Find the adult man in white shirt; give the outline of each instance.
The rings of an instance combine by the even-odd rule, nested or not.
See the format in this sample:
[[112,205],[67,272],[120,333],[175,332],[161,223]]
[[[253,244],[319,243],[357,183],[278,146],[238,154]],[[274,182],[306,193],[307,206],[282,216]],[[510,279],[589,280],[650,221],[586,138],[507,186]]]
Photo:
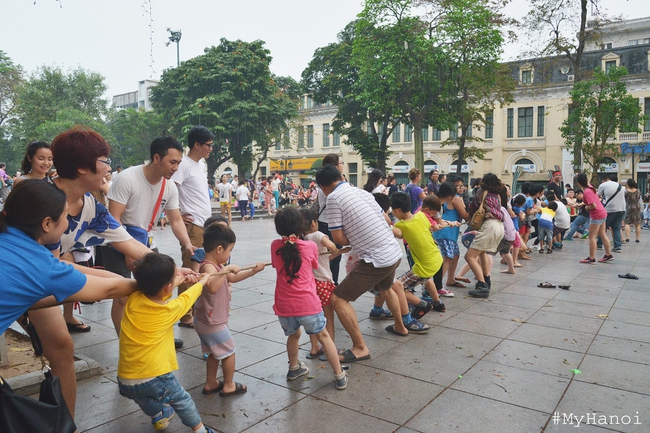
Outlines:
[[[192,245],[197,248],[203,247],[203,224],[211,215],[211,206],[209,194],[209,187],[207,181],[207,169],[204,159],[209,157],[213,147],[213,140],[214,136],[205,126],[194,126],[189,130],[187,144],[189,152],[182,160],[178,170],[172,175],[171,180],[177,185],[181,215],[189,238]],[[183,267],[189,268],[198,271],[199,264],[191,260],[193,253],[181,243],[182,263]],[[179,326],[193,328],[193,315],[191,309],[180,321]],[[179,295],[189,288],[189,284],[181,284],[178,288]]]
[[[621,226],[625,213],[626,208],[625,199],[625,190],[618,182],[617,174],[606,174],[602,176],[603,181],[598,188],[598,195],[603,199],[607,213],[606,227],[612,230],[613,240],[613,246],[612,251],[620,253],[622,244],[621,233]],[[602,242],[599,237],[597,245],[602,248]]]
[[[193,255],[195,248],[191,242],[185,229],[178,202],[178,191],[175,183],[168,181],[178,169],[182,156],[182,146],[174,137],[167,136],[154,139],[150,147],[150,164],[134,166],[123,171],[113,183],[108,194],[109,204],[109,211],[117,221],[124,225],[129,233],[147,232],[153,218],[154,222],[162,208],[166,211],[174,235]],[[131,261],[115,250],[107,248],[102,253],[106,269],[124,276],[130,277]],[[114,299],[111,314],[116,331],[119,335],[121,327],[121,321],[127,298]],[[164,189],[160,205],[156,206],[157,200],[164,185]]]

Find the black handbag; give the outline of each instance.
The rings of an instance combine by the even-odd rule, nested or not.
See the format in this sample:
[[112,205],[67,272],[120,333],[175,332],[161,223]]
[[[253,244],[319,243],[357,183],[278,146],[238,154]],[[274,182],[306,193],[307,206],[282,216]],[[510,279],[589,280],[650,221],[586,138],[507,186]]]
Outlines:
[[51,433],[74,433],[77,429],[63,397],[58,377],[53,377],[48,367],[44,379],[41,384],[39,400],[15,394],[9,385],[0,376],[0,433],[23,433],[28,432]]

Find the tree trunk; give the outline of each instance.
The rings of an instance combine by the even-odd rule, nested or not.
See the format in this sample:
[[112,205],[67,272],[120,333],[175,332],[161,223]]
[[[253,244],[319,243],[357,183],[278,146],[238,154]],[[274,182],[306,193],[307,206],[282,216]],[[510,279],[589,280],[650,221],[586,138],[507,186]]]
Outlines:
[[422,126],[422,118],[419,116],[412,115],[413,127],[414,151],[415,167],[423,174],[423,178],[427,177],[424,173],[424,154],[423,149]]

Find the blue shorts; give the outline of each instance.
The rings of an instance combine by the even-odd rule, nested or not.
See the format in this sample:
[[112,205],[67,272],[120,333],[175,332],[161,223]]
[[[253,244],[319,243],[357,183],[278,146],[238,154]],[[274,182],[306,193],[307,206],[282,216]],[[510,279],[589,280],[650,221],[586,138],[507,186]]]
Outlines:
[[602,218],[604,219],[596,219],[598,220],[591,219],[589,220],[589,224],[592,225],[600,225],[606,222],[606,218]]
[[459,256],[460,252],[457,241],[450,239],[436,239],[437,244],[442,256],[444,257],[453,259],[455,256]]
[[312,315],[306,316],[278,317],[278,318],[286,336],[290,336],[299,330],[300,326],[304,327],[305,331],[308,335],[321,333],[325,327],[327,322],[323,312],[321,311],[320,313]]

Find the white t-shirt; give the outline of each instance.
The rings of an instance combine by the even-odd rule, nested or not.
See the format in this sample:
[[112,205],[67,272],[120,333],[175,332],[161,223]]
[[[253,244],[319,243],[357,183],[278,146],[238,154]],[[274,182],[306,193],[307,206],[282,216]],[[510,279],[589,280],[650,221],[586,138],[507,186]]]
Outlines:
[[249,196],[250,192],[248,188],[244,185],[242,185],[237,188],[236,192],[237,200],[241,201],[245,201],[249,200]]
[[210,217],[212,212],[210,202],[207,180],[207,169],[203,160],[195,161],[188,156],[184,156],[178,169],[170,179],[177,184],[181,214],[190,214],[194,219],[193,224],[202,227],[206,219]]
[[625,189],[618,183],[610,180],[600,184],[598,188],[598,195],[603,197],[604,202],[609,201],[605,208],[608,214],[615,212],[623,212],[626,210],[625,197]]
[[219,199],[220,203],[226,203],[230,202],[232,194],[231,193],[233,189],[231,184],[226,182],[227,183],[220,183],[217,185],[217,189],[219,194]]
[[[325,254],[319,256],[318,260],[319,264],[319,268],[313,269],[314,278],[318,281],[333,282],[333,279],[330,267],[330,262],[329,255]],[[319,231],[315,231],[315,232],[304,235],[304,240],[312,241],[317,244],[319,253],[329,251],[326,247],[322,245],[322,241],[323,237],[327,237],[325,234]]]
[[271,183],[272,191],[278,191],[279,189],[279,185],[281,184],[281,180],[278,178],[274,178]]
[[[108,194],[108,199],[127,206],[126,207],[121,217],[122,224],[139,227],[146,230],[149,226],[160,191],[162,184],[162,177],[156,185],[150,184],[145,177],[143,169],[144,165],[139,165],[125,169],[113,183]],[[156,216],[163,209],[168,211],[170,210],[179,209],[178,192],[175,182],[167,181],[160,208],[156,209]]]
[[567,229],[571,226],[570,215],[565,205],[561,201],[556,201],[557,206],[558,206],[555,212],[555,226],[561,229]]

